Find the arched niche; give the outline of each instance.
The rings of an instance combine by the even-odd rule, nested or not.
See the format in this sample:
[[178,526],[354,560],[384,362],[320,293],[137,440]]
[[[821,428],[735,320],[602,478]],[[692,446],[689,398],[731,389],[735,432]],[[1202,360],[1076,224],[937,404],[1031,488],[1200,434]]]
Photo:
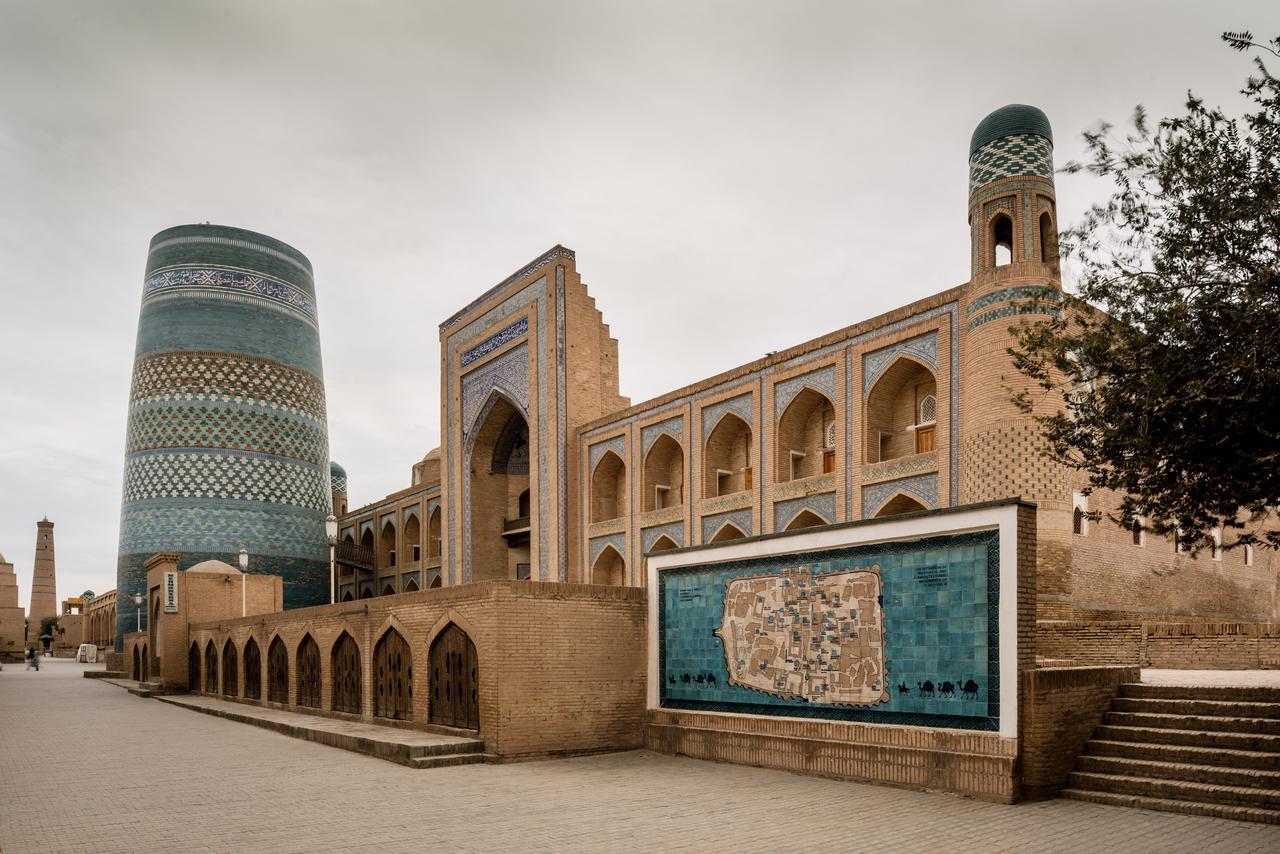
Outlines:
[[779,419],[777,431],[775,469],[776,481],[781,483],[810,477],[834,471],[835,459],[834,442],[828,443],[834,432],[835,412],[832,402],[824,395],[806,386],[790,402]]
[[644,460],[642,484],[642,508],[645,512],[676,507],[684,505],[684,453],[680,444],[664,431],[654,442]]
[[610,586],[624,586],[626,577],[625,572],[625,562],[619,552],[610,545],[603,548],[593,564],[591,584]]
[[875,518],[879,518],[926,510],[926,506],[916,499],[903,493],[898,493],[878,510],[875,514]]
[[620,456],[612,451],[604,453],[594,468],[591,478],[591,522],[601,522],[621,518],[626,514],[627,496],[626,466]]
[[531,489],[529,472],[530,452],[528,424],[518,407],[496,391],[480,422],[471,431],[470,472],[470,555],[471,577],[473,581],[516,577],[517,566],[531,562],[531,545],[536,522],[527,511],[522,515],[523,494]]
[[931,451],[936,447],[937,382],[934,373],[923,364],[907,356],[899,356],[876,381],[866,399],[866,462],[875,463]]
[[746,534],[742,530],[732,523],[725,523],[715,534],[709,542],[712,543],[721,543],[745,538]]
[[743,419],[732,413],[726,413],[708,436],[704,451],[704,494],[707,498],[736,493],[750,489],[753,485],[753,471],[750,464],[752,440],[751,428]]
[[811,510],[804,509],[793,518],[784,528],[785,531],[791,531],[820,526],[827,524],[827,522]]

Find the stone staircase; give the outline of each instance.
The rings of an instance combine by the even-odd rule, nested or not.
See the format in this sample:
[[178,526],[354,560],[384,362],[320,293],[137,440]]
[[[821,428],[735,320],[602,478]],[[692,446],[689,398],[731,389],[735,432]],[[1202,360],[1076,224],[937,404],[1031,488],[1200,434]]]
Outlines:
[[1143,684],[1123,684],[1111,707],[1079,758],[1062,797],[1093,802],[1267,823],[1280,825],[1280,689],[1253,687],[1189,687]]

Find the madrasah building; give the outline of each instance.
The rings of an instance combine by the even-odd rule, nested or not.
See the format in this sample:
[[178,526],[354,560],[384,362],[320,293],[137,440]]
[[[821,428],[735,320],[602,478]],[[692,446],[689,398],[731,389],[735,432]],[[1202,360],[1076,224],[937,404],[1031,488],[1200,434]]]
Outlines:
[[[1086,491],[1083,476],[1048,459],[1036,417],[1062,404],[1042,394],[1029,414],[1012,397],[1031,384],[1010,363],[1011,326],[1061,310],[1051,128],[1041,110],[1014,104],[980,122],[969,145],[971,268],[963,284],[636,405],[619,393],[618,348],[568,249],[556,245],[440,324],[441,445],[414,464],[408,487],[360,508],[348,507],[348,473],[330,459],[312,265],[297,249],[259,234],[220,226],[178,226],[151,241],[131,401],[118,576],[117,630],[107,666],[157,690],[454,736],[453,754],[387,753],[410,767],[541,758],[644,747],[658,751],[1012,801],[1074,788],[1079,798],[1128,803],[1133,776],[1096,774],[1104,758],[1079,755],[1113,701],[1131,704],[1141,667],[1250,669],[1280,664],[1276,555],[1243,547],[1190,554],[1174,542],[1093,515],[1116,509],[1117,496]],[[1207,790],[1187,811],[1248,811]],[[1159,780],[1140,791],[1167,797]]]
[[1051,128],[1043,111],[1011,104],[984,118],[970,140],[968,221],[972,254],[967,282],[634,406],[618,390],[618,346],[576,266],[574,252],[558,245],[485,292],[440,325],[442,444],[413,466],[410,486],[363,507],[348,509],[346,471],[332,464],[333,505],[340,524],[335,598],[345,601],[499,578],[645,586],[644,556],[660,551],[1018,496],[1036,505],[1037,617],[1052,620],[1111,620],[1155,617],[1270,621],[1278,616],[1274,556],[1245,547],[1191,556],[1170,541],[1085,515],[1118,508],[1117,496],[1085,490],[1086,477],[1047,458],[1036,419],[1062,402],[1041,396],[1035,412],[1020,412],[1011,395],[1033,386],[1010,363],[1011,323],[1057,312],[1061,295]]

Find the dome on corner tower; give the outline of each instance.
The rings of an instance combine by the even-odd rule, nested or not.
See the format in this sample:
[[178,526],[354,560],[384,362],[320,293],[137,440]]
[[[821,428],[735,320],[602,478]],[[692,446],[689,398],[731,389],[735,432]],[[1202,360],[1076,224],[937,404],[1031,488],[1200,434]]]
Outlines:
[[347,487],[347,472],[341,465],[334,461],[330,461],[330,471],[331,489],[334,491],[346,491]]
[[986,144],[1006,137],[1025,134],[1031,134],[1043,137],[1052,145],[1053,140],[1051,126],[1047,115],[1037,107],[1023,104],[1010,104],[991,112],[978,124],[971,138],[970,157]]

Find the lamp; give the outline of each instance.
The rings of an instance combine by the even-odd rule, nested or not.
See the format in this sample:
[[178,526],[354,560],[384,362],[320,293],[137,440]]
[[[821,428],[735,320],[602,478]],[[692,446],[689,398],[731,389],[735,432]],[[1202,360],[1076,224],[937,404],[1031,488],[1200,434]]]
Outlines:
[[330,513],[325,520],[325,531],[330,553],[330,603],[334,604],[336,597],[335,549],[338,538],[338,522],[336,517]]
[[132,598],[135,605],[136,613],[136,624],[135,631],[140,631],[140,607],[144,600],[144,597],[140,594],[134,594]]

